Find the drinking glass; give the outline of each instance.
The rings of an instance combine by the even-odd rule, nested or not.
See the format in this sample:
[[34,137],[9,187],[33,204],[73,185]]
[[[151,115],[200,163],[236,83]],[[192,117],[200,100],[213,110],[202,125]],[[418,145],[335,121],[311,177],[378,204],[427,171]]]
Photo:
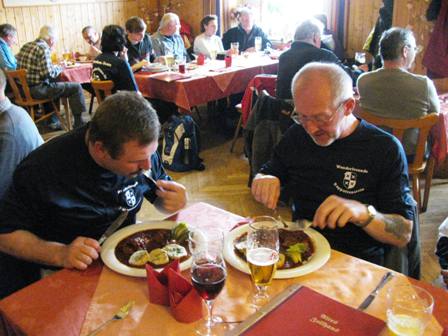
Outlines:
[[423,335],[427,324],[430,320],[433,308],[434,301],[430,293],[420,287],[409,285],[399,285],[389,289],[387,296],[387,324],[390,335],[395,335],[399,336],[404,335],[413,335],[418,336]]
[[249,224],[249,229],[247,239],[247,244],[246,257],[256,291],[253,301],[255,307],[259,307],[269,300],[267,289],[271,282],[276,270],[276,266],[279,256],[279,246],[278,223],[274,218],[267,216],[255,217],[253,222]]
[[239,55],[239,42],[231,42],[231,46],[230,51],[231,49],[230,53],[233,55]]
[[256,52],[260,52],[262,49],[262,38],[260,36],[256,36],[258,37],[255,37],[255,50]]
[[214,50],[210,50],[210,59],[212,60],[216,60],[217,56],[217,50],[213,49]]
[[357,65],[361,65],[365,63],[366,63],[366,53],[364,52],[356,52],[355,55],[355,63],[356,61]]
[[201,230],[193,230],[190,234],[190,239],[189,246],[192,257],[191,276],[193,285],[197,292],[205,301],[207,308],[207,315],[204,322],[200,323],[196,330],[197,334],[202,335],[215,335],[216,329],[215,322],[221,320],[215,318],[212,313],[214,300],[219,294],[224,286],[227,274],[226,267],[223,256],[223,247],[224,237],[222,231],[216,230],[203,231]]
[[168,54],[164,56],[165,65],[167,66],[169,70],[172,70],[172,68],[175,62],[175,58],[173,54]]

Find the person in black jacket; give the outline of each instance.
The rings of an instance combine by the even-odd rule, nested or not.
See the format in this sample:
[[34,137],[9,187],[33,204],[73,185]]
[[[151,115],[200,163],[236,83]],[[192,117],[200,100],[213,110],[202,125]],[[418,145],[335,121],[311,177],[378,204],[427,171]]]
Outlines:
[[224,34],[222,40],[224,49],[226,50],[230,49],[230,44],[233,42],[239,42],[239,51],[242,52],[246,51],[248,52],[255,51],[255,37],[262,37],[262,51],[266,48],[268,44],[271,44],[267,36],[262,29],[254,24],[253,15],[252,10],[244,6],[239,12],[238,19],[239,22],[238,26],[230,29]]
[[363,72],[359,70],[353,70],[343,65],[339,58],[332,52],[328,50],[320,48],[321,44],[321,38],[323,30],[323,24],[315,18],[311,18],[302,22],[297,28],[295,34],[293,43],[290,49],[282,54],[279,59],[279,65],[276,94],[278,98],[287,99],[291,99],[291,83],[294,76],[302,67],[311,62],[317,62],[334,63],[342,67],[352,79],[355,87],[357,77]]

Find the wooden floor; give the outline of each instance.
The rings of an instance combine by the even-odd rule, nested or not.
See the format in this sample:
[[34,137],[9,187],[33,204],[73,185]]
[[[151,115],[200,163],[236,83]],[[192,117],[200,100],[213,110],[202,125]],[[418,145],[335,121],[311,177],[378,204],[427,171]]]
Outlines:
[[[204,160],[207,170],[200,172],[175,173],[169,172],[172,177],[187,187],[189,196],[189,203],[204,201],[243,216],[251,216],[265,214],[271,215],[271,211],[265,208],[253,199],[247,186],[248,172],[248,162],[243,153],[243,139],[239,138],[233,154],[229,152],[230,141],[213,132],[207,131],[202,136],[204,148],[200,155]],[[448,197],[448,180],[434,180],[430,196],[428,211],[421,215],[422,271],[422,279],[431,283],[439,275],[438,261],[434,254],[438,226],[448,215],[448,206],[446,201]],[[141,213],[141,217],[154,216],[164,218],[164,214],[157,214],[152,206],[146,205]],[[282,208],[280,212],[284,218],[290,218],[290,209]],[[207,128],[204,124],[202,128]]]

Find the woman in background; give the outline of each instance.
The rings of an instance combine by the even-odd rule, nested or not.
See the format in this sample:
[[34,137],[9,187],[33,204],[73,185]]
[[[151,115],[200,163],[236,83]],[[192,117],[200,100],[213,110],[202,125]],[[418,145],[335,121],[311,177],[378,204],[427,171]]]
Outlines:
[[216,15],[206,15],[201,21],[201,34],[196,37],[194,41],[194,53],[198,55],[198,54],[202,54],[208,58],[215,59],[217,53],[224,52],[224,49],[220,37],[216,35],[217,29],[218,20]]

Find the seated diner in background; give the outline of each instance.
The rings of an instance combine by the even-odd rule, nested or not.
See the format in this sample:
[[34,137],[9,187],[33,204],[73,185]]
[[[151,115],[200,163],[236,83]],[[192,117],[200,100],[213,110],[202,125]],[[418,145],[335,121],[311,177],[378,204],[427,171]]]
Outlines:
[[[403,119],[414,119],[422,117],[430,113],[440,113],[440,103],[434,83],[427,76],[414,74],[409,71],[413,66],[417,52],[416,40],[411,30],[403,28],[393,27],[382,34],[379,47],[383,65],[380,69],[363,74],[358,79],[357,86],[360,97],[359,102],[361,108],[373,114],[384,118]],[[415,153],[419,135],[417,129],[405,131],[403,143],[406,154],[410,159]]]
[[121,90],[134,91],[138,91],[138,87],[136,83],[134,75],[127,60],[125,47],[126,39],[123,28],[117,25],[109,25],[103,28],[101,43],[101,47],[103,52],[93,61],[92,80],[99,81],[112,80],[114,83],[114,91]]
[[143,66],[155,60],[155,58],[150,37],[146,32],[147,27],[144,21],[140,17],[134,16],[127,20],[125,25],[126,33],[126,41],[127,55],[128,61],[133,71],[137,71]]
[[180,21],[178,15],[171,13],[166,13],[162,18],[159,25],[158,31],[151,35],[151,39],[153,46],[155,57],[158,57],[171,55],[177,60],[184,59],[189,60],[185,47],[184,42],[182,38],[179,33],[180,25]]
[[[293,220],[307,219],[312,221],[313,228],[322,233],[328,240],[332,248],[368,261],[391,268],[417,278],[420,274],[420,264],[417,240],[418,228],[412,223],[415,219],[415,202],[411,196],[405,156],[400,142],[390,134],[362,120],[358,120],[352,113],[356,104],[353,94],[351,79],[339,65],[313,62],[306,65],[292,79],[292,88],[295,110],[291,116],[297,124],[290,127],[274,150],[271,160],[263,166],[252,182],[252,193],[255,199],[271,209],[276,209],[282,185],[292,199]],[[402,252],[392,260],[388,261],[388,253],[397,246]]]
[[239,42],[239,52],[255,52],[255,38],[260,36],[261,40],[261,50],[265,50],[268,45],[271,45],[270,41],[267,36],[260,27],[254,24],[253,11],[247,7],[243,7],[237,12],[238,26],[231,28],[223,34],[222,41],[223,46],[225,50],[229,50],[231,47],[231,43],[235,42]]
[[101,55],[101,37],[98,33],[91,25],[84,27],[82,30],[82,34],[84,41],[88,44],[88,48],[85,51],[84,55],[88,57],[88,59],[92,60],[96,58],[100,53]]
[[68,98],[71,111],[74,117],[74,128],[81,127],[84,123],[81,118],[82,113],[86,111],[85,98],[80,83],[56,81],[63,70],[61,66],[52,64],[51,51],[54,47],[58,39],[57,31],[51,26],[45,25],[40,30],[38,38],[34,41],[24,44],[17,55],[18,67],[26,70],[27,74],[26,79],[30,89],[31,96],[35,99],[57,99],[61,97]]
[[448,288],[448,218],[446,218],[439,227],[438,232],[439,233],[436,248],[436,254],[439,260],[439,264],[441,268],[441,275],[444,285]]
[[323,48],[332,51],[342,62],[345,57],[345,53],[342,44],[334,32],[328,29],[328,20],[326,14],[318,14],[313,17],[322,22],[323,26],[323,32],[321,38],[321,48]]
[[207,15],[202,19],[200,24],[201,34],[196,37],[194,41],[194,46],[193,50],[196,55],[202,54],[207,57],[211,59],[216,59],[217,53],[221,53],[225,51],[224,50],[221,39],[220,37],[216,35],[217,30],[218,26],[218,19],[216,15]]
[[[124,225],[133,224],[145,198],[163,211],[174,212],[184,207],[186,203],[186,190],[182,185],[172,181],[165,171],[157,151],[160,125],[156,112],[140,94],[129,92],[119,92],[107,98],[98,108],[90,123],[42,145],[18,165],[12,183],[0,205],[0,250],[3,254],[1,259],[9,259],[8,277],[1,279],[7,283],[0,283],[0,298],[29,284],[24,279],[38,279],[40,266],[84,270],[99,257],[100,247],[98,240],[114,220],[124,212],[128,212]],[[143,174],[149,174],[157,181],[156,185]]]
[[8,70],[16,70],[17,66],[17,61],[12,50],[13,45],[17,45],[17,31],[15,27],[10,24],[0,24],[0,68]]
[[342,64],[341,60],[331,51],[326,49],[321,49],[321,39],[323,32],[323,24],[315,18],[302,21],[296,29],[293,42],[290,49],[281,54],[279,58],[279,63],[276,93],[278,98],[285,99],[291,99],[291,84],[294,74],[307,64],[311,62],[317,62],[334,63],[341,67],[352,79],[352,85],[356,85],[356,80],[362,71],[358,70],[354,70]]

